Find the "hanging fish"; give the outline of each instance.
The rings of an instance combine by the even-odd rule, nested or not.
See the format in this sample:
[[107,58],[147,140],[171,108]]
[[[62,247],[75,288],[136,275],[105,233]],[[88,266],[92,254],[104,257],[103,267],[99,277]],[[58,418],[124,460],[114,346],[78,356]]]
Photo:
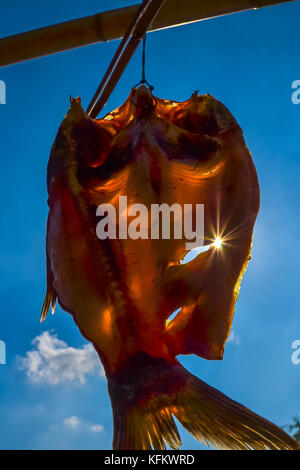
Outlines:
[[[105,369],[114,417],[113,449],[165,449],[166,444],[176,450],[182,443],[173,416],[199,441],[212,444],[215,448],[236,449],[299,449],[299,444],[278,427],[208,385],[187,371],[175,358],[180,354],[195,354],[205,359],[221,360],[229,333],[242,277],[250,257],[253,228],[259,209],[259,187],[255,168],[240,127],[224,105],[209,95],[194,95],[182,103],[155,98],[144,85],[134,89],[121,107],[98,120],[90,119],[83,109],[79,98],[71,100],[71,106],[60,127],[51,151],[48,169],[49,212],[47,230],[47,292],[41,315],[43,321],[50,307],[54,313],[56,298],[64,310],[71,313],[83,336],[93,344]],[[171,208],[174,204],[187,205],[195,218],[197,204],[204,204],[204,249],[189,263],[181,263],[188,251],[186,235],[179,239],[173,229],[169,238],[161,236],[161,227],[153,239],[143,231],[133,239],[128,236],[124,218],[131,223],[130,209],[134,204],[149,209],[147,216],[138,221],[149,229],[152,204]],[[106,222],[103,211],[100,218],[98,207],[112,207],[118,210],[120,197],[126,197],[127,209],[114,220],[113,237],[97,236],[97,224]],[[171,314],[180,309],[174,319]]]

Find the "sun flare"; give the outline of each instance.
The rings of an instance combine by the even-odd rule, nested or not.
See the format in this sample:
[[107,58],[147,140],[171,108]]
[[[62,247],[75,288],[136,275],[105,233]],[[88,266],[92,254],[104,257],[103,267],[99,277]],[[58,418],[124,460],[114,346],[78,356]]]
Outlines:
[[216,237],[215,242],[214,240],[213,246],[216,248],[221,248],[223,240],[219,237]]

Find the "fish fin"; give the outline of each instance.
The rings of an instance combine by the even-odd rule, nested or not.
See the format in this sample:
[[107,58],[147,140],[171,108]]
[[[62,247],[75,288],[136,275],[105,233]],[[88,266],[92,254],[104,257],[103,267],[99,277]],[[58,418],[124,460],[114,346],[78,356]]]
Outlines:
[[47,258],[47,289],[42,309],[40,317],[40,322],[43,322],[46,318],[50,307],[51,305],[51,311],[52,315],[53,315],[55,311],[55,307],[57,296],[53,286],[53,275],[49,264],[48,255]]
[[46,318],[50,307],[51,305],[51,312],[53,315],[55,311],[56,297],[57,299],[54,289],[51,289],[47,288],[47,290],[46,294],[41,313],[40,318],[40,322],[43,322]]
[[198,440],[207,445],[210,444],[217,449],[260,450],[300,450],[300,445],[280,428],[241,405],[188,372],[176,361],[172,364],[161,358],[153,358],[143,353],[138,353],[131,361],[129,365],[121,371],[108,378],[108,385],[112,404],[114,420],[114,428],[113,449],[118,450],[145,450],[149,449],[160,450],[165,449],[167,444],[174,449],[178,449],[181,445],[180,437],[173,416]]

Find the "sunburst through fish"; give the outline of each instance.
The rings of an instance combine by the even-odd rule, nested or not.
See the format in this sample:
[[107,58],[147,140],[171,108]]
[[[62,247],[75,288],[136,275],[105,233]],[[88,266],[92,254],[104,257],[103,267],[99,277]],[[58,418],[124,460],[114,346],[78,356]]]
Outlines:
[[[194,354],[209,360],[222,359],[225,343],[229,334],[242,277],[250,257],[253,229],[259,208],[259,187],[255,167],[244,141],[242,130],[226,107],[211,96],[194,93],[188,101],[176,102],[154,97],[144,85],[133,89],[123,105],[101,119],[92,119],[84,112],[79,98],[71,100],[71,106],[60,127],[51,151],[48,169],[49,214],[47,228],[47,292],[40,319],[44,320],[50,307],[54,311],[56,298],[64,310],[72,315],[83,336],[93,344],[104,366],[113,410],[114,426],[113,449],[164,449],[167,445],[177,450],[182,443],[173,416],[199,441],[212,444],[215,448],[236,449],[299,449],[299,445],[280,428],[237,403],[188,372],[176,358],[179,354]],[[181,263],[187,252],[185,237],[177,238],[172,231],[169,240],[163,237],[131,239],[123,233],[121,237],[99,239],[96,233],[98,205],[109,204],[116,207],[121,196],[126,196],[128,205],[142,204],[149,209],[153,204],[188,205],[194,209],[197,204],[204,204],[204,243],[207,247],[188,263]],[[172,314],[180,309],[174,319]]]

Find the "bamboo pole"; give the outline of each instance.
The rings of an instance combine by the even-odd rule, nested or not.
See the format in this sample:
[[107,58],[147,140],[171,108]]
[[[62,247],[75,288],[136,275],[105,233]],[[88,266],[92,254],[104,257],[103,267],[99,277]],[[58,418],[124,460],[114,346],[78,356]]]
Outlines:
[[[140,5],[133,5],[128,7],[103,12],[98,14],[61,23],[0,39],[0,67],[56,53],[91,44],[103,42],[123,37],[127,28]],[[290,2],[296,0],[211,0],[207,1],[193,0],[166,0],[158,15],[150,27],[149,31],[167,28],[242,11]]]
[[87,109],[87,113],[93,118],[97,117],[98,114],[106,103],[114,88],[118,82],[127,65],[147,30],[157,15],[165,1],[166,0],[145,0],[138,11],[138,17],[134,19],[133,25],[130,25],[123,38],[121,46],[117,51],[100,84]]

